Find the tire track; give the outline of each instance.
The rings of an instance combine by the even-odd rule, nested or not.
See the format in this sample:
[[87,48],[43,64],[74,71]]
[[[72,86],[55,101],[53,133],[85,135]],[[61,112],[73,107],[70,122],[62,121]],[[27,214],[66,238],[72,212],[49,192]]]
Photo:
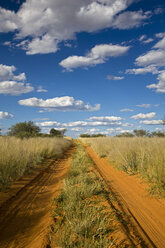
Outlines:
[[128,176],[121,172],[116,170],[111,166],[103,159],[98,157],[93,150],[89,147],[85,145],[85,147],[89,155],[94,162],[97,169],[102,177],[106,183],[109,189],[115,196],[118,202],[120,209],[124,214],[127,219],[133,223],[132,228],[135,230],[126,230],[130,239],[130,235],[128,232],[132,232],[136,235],[141,237],[145,242],[141,247],[165,248],[165,209],[163,205],[159,201],[148,196],[140,184],[137,183],[133,177]]
[[59,160],[52,163],[48,168],[43,171],[27,185],[18,192],[15,197],[13,197],[2,206],[0,210],[0,248],[41,248],[44,238],[48,232],[48,228],[51,222],[51,218],[50,213],[51,209],[51,205],[50,201],[60,192],[61,185],[64,178],[69,167],[72,153],[74,149],[73,147],[65,154],[65,158]]

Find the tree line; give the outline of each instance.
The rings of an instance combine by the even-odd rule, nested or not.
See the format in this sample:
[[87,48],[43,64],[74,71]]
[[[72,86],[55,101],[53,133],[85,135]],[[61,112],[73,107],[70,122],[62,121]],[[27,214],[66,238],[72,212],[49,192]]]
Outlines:
[[26,122],[25,120],[25,122],[21,122],[14,125],[9,128],[9,130],[7,134],[9,136],[14,136],[20,138],[40,137],[63,137],[65,132],[66,132],[66,129],[59,130],[54,128],[50,129],[50,130],[49,134],[43,133],[41,133],[41,129],[31,121]]
[[[150,132],[146,130],[142,129],[135,129],[133,132],[133,133],[126,132],[122,133],[116,135],[115,137],[165,137],[165,132],[158,131]],[[106,137],[106,135],[99,133],[101,134],[93,134],[91,135],[87,133],[85,134],[81,134],[80,137],[82,138],[86,138],[101,137]]]

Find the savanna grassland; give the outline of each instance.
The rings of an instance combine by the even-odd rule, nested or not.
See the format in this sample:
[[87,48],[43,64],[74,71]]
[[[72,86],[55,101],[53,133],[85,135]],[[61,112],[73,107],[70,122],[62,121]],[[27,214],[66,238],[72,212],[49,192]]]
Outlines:
[[4,189],[8,187],[11,181],[18,179],[23,176],[25,172],[27,172],[42,162],[44,159],[53,157],[57,158],[61,157],[66,149],[70,146],[72,142],[66,139],[62,138],[54,138],[56,137],[50,138],[36,137],[34,138],[22,139],[14,137],[7,137],[3,136],[5,137],[0,137],[0,189]]
[[148,181],[152,183],[151,189],[151,193],[157,192],[161,194],[165,189],[165,138],[161,138],[155,137],[151,138],[145,137],[135,137],[127,138],[129,137],[124,138],[124,137],[120,138],[116,137],[102,137],[98,138],[82,138],[81,141],[91,146],[98,155],[105,158],[113,165],[117,168],[126,172],[130,174],[135,174],[139,173],[148,180]]

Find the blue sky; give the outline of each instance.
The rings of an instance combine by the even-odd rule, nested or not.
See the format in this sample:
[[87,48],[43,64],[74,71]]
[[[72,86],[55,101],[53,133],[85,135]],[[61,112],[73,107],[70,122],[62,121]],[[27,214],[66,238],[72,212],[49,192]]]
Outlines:
[[107,135],[113,135],[124,132],[130,132],[135,129],[144,129],[152,131],[162,130],[162,120],[164,116],[165,102],[165,4],[163,0],[61,0],[28,0],[24,1],[14,0],[0,1],[0,126],[4,134],[15,123],[32,120],[42,128],[42,132],[49,132],[50,128],[67,129],[67,135],[75,137],[82,133],[103,133]]

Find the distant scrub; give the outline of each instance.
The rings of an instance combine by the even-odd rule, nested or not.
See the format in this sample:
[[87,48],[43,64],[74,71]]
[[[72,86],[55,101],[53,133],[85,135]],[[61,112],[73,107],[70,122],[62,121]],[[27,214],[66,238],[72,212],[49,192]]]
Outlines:
[[83,138],[87,138],[100,137],[104,137],[107,135],[102,134],[98,133],[100,134],[91,134],[93,135],[87,134],[81,134],[80,137]]
[[161,138],[155,137],[151,138],[145,137],[121,137],[123,138],[115,137],[105,137],[103,138],[99,138],[81,139],[83,143],[89,144],[96,152],[101,157],[106,157],[114,165],[118,168],[121,169],[130,174],[134,174],[139,173],[153,183],[152,192],[157,192],[162,193],[165,189],[165,138]]
[[46,158],[55,157],[57,158],[61,156],[67,148],[71,145],[71,141],[61,138],[41,138],[37,137],[35,138],[21,139],[14,137],[0,137],[0,189],[4,189],[9,185],[11,181],[19,178],[27,171],[28,171],[32,168],[37,164],[41,162]]

